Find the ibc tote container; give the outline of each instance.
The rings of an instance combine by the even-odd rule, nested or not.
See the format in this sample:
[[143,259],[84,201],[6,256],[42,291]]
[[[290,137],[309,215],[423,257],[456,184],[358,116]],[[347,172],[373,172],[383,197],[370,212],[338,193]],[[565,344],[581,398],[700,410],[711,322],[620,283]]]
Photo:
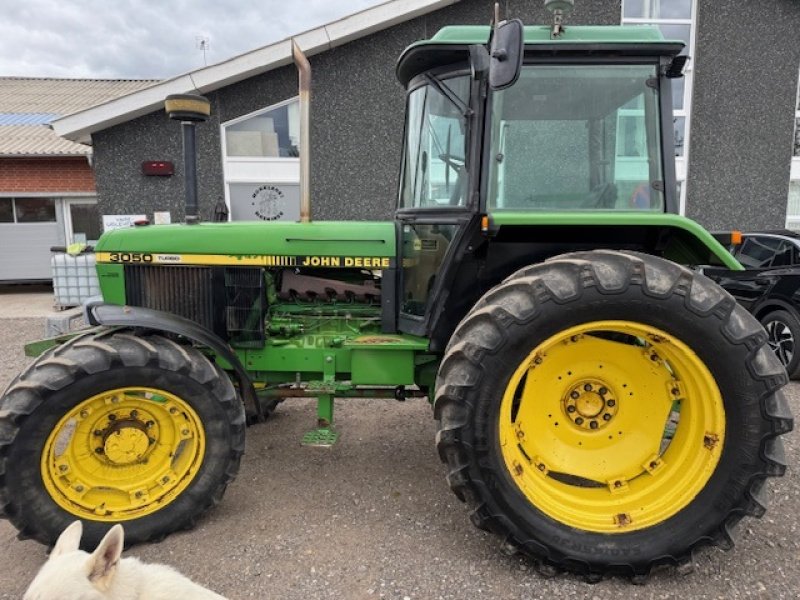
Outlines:
[[95,256],[93,252],[85,252],[75,255],[67,254],[64,247],[54,247],[51,259],[55,305],[58,310],[81,305],[86,299],[100,294],[98,281],[95,268]]

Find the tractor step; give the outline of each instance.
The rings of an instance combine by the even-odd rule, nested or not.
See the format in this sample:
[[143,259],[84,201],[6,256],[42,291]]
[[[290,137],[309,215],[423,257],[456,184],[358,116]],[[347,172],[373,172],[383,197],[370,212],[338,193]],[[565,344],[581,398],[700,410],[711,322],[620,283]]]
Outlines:
[[339,433],[329,428],[320,428],[308,432],[304,435],[301,442],[303,446],[324,447],[330,447],[334,445],[338,439]]

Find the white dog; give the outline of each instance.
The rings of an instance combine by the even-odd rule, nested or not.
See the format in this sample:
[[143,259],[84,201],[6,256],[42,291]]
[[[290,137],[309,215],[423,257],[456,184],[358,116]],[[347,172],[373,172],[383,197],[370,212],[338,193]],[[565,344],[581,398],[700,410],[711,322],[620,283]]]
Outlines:
[[24,595],[24,600],[225,600],[225,598],[198,585],[168,566],[142,563],[136,558],[120,558],[123,549],[124,535],[122,526],[118,524],[112,527],[92,554],[79,550],[82,528],[81,521],[76,521],[64,530],[58,539],[47,561],[42,567]]

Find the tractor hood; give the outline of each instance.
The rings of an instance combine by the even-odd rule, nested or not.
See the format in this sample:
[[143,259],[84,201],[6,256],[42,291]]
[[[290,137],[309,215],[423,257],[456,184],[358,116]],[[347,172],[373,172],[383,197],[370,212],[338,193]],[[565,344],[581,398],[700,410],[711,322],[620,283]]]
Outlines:
[[391,222],[352,222],[318,221],[309,223],[287,222],[247,222],[144,226],[115,230],[103,235],[95,248],[98,263],[210,264],[248,264],[270,266],[306,266],[306,260],[318,263],[317,258],[328,257],[357,259],[345,261],[340,259],[339,264],[316,264],[312,266],[341,266],[372,267],[385,263],[395,255],[395,225]]

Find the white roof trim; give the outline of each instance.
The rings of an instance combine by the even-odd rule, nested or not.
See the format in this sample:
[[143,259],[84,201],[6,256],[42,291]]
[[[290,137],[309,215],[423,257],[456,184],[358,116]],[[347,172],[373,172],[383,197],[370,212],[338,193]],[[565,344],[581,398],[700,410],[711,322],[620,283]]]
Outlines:
[[[163,106],[164,98],[170,94],[187,93],[195,90],[206,93],[291,63],[291,37],[272,44],[237,56],[222,62],[175,77],[93,107],[53,121],[51,125],[57,134],[70,140],[87,144],[91,143],[91,134],[149,113]],[[391,0],[297,35],[293,37],[307,55],[311,56],[458,2],[459,0]]]

